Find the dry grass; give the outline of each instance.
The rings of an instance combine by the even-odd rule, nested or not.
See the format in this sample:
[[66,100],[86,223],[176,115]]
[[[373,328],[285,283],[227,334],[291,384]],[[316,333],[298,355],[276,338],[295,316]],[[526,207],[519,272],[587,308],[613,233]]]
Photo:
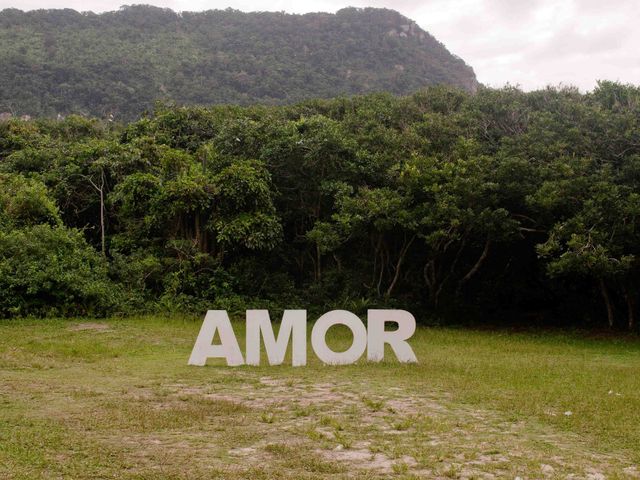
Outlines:
[[[227,367],[215,362],[202,368],[185,365],[199,326],[199,318],[145,318],[88,322],[59,321],[0,321],[0,478],[227,478],[516,478],[640,478],[637,465],[640,456],[640,345],[634,340],[588,340],[569,335],[500,334],[442,329],[420,329],[412,342],[421,364],[401,365],[391,361],[342,367],[325,367],[310,357],[309,367]],[[337,331],[331,344],[344,347],[349,340]],[[243,339],[242,326],[237,325],[238,337]]]

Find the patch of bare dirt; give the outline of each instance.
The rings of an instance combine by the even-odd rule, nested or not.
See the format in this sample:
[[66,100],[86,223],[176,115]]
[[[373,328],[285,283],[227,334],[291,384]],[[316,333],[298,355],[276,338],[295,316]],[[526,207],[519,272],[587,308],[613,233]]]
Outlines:
[[367,387],[346,382],[313,383],[247,375],[246,382],[211,385],[163,385],[168,391],[167,399],[188,397],[231,402],[247,407],[249,413],[242,424],[235,428],[258,440],[227,448],[229,458],[255,465],[268,464],[271,457],[265,446],[274,443],[301,449],[329,462],[347,465],[350,471],[361,472],[362,476],[387,478],[397,473],[410,474],[423,478],[588,478],[595,480],[622,473],[627,478],[638,478],[636,466],[621,456],[594,452],[579,436],[557,431],[530,421],[509,421],[499,413],[453,403],[449,397],[433,392],[417,393],[395,388],[368,391]]

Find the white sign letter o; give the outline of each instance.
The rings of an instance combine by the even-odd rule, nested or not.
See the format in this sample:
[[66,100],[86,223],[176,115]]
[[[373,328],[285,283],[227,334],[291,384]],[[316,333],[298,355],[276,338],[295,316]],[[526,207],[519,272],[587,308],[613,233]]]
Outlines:
[[[336,365],[342,365],[354,363],[360,358],[367,348],[367,329],[357,315],[345,310],[333,310],[322,315],[316,322],[313,328],[311,338],[312,346],[314,351],[321,361],[327,364]],[[326,334],[330,326],[341,324],[346,326],[353,332],[353,343],[345,352],[335,352],[328,347],[326,343]]]

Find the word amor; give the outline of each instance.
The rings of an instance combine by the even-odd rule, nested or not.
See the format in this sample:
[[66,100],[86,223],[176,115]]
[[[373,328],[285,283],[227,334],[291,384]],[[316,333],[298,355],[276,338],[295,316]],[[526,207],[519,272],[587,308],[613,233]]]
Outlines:
[[[189,360],[189,365],[204,366],[208,358],[225,358],[228,366],[251,365],[260,365],[260,346],[262,337],[269,365],[282,365],[289,343],[292,344],[292,366],[304,366],[307,362],[307,317],[306,310],[285,310],[281,321],[277,339],[274,333],[268,310],[246,310],[246,363],[242,354],[226,310],[209,310],[206,315]],[[381,361],[384,357],[385,344],[388,343],[400,362],[417,362],[416,356],[407,341],[415,333],[416,321],[412,314],[403,310],[368,310],[366,328],[357,315],[345,310],[334,310],[324,314],[314,324],[311,334],[311,345],[318,358],[326,364],[341,365],[355,363],[367,350],[367,359],[374,362]],[[326,334],[330,327],[343,324],[353,332],[353,342],[346,351],[336,352],[330,349],[326,342]],[[390,331],[385,330],[386,322],[393,322],[398,325],[397,329]],[[212,344],[217,331],[221,343]]]

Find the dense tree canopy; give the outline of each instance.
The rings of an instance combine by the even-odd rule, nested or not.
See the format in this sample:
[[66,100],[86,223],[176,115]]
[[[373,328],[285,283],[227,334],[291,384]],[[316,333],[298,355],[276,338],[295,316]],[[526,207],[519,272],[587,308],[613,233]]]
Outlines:
[[181,104],[249,103],[282,104],[313,97],[329,97],[378,91],[407,94],[427,85],[447,84],[471,90],[478,86],[473,70],[412,21],[392,10],[346,8],[334,14],[315,13],[303,15],[267,12],[247,13],[231,10],[176,13],[167,9],[138,5],[103,14],[81,13],[71,10],[44,10],[25,12],[14,9],[0,10],[0,112],[54,117],[73,113],[120,120],[137,118],[158,99],[170,99]]
[[593,92],[584,95],[569,87],[525,93],[515,88],[481,89],[473,95],[448,87],[433,87],[403,98],[384,94],[329,100],[311,100],[291,106],[255,106],[177,107],[159,104],[153,113],[133,123],[120,124],[71,116],[63,120],[0,121],[0,314],[59,313],[66,314],[178,309],[338,306],[357,310],[376,305],[399,306],[433,319],[569,323],[634,329],[640,273],[640,88],[603,81]]

